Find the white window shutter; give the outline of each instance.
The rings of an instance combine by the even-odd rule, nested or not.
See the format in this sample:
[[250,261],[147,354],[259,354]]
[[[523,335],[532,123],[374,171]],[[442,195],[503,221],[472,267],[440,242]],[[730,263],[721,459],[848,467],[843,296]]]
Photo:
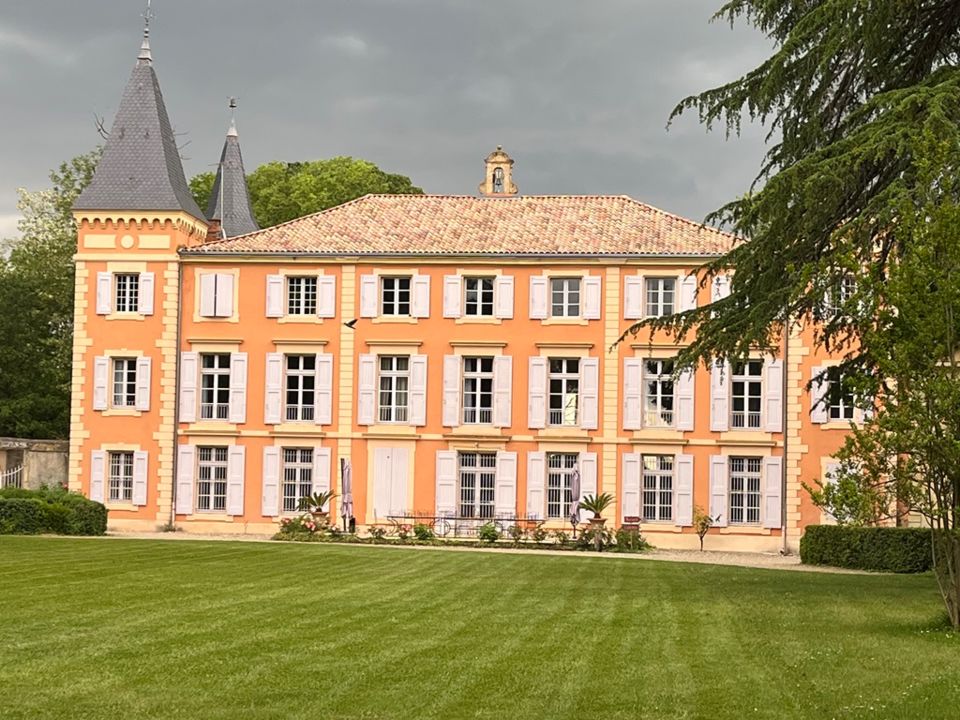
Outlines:
[[443,318],[460,318],[462,313],[461,309],[462,299],[462,276],[458,275],[444,275],[443,296]]
[[730,279],[728,275],[715,275],[712,280],[712,293],[711,302],[721,300],[729,296],[731,287],[730,286]]
[[494,502],[495,506],[495,514],[500,517],[515,517],[517,513],[517,452],[498,451],[496,455],[496,473]]
[[132,504],[136,506],[143,506],[147,504],[148,486],[148,453],[144,451],[134,451]]
[[541,275],[532,275],[529,281],[529,315],[530,319],[546,319],[548,316],[548,277]]
[[153,272],[144,272],[139,274],[138,312],[146,317],[154,314],[155,275]]
[[358,397],[357,422],[361,425],[371,425],[375,423],[376,409],[376,378],[377,356],[373,354],[360,354],[358,361]]
[[279,513],[279,496],[281,448],[274,446],[265,446],[263,451],[262,483],[261,488],[261,514],[266,517],[276,517]]
[[695,419],[694,410],[694,398],[695,378],[694,369],[689,369],[680,373],[674,385],[675,395],[675,405],[677,414],[676,421],[676,429],[682,431],[693,431]]
[[674,516],[676,526],[693,526],[693,494],[694,472],[694,459],[692,455],[684,454],[675,455],[674,466],[675,470],[674,497],[675,511]]
[[197,414],[198,394],[197,390],[199,370],[199,356],[197,352],[181,352],[180,360],[179,395],[179,421],[185,423],[197,422]]
[[139,357],[136,361],[136,378],[135,409],[139,411],[145,412],[150,410],[151,391],[152,359],[149,357]]
[[106,356],[95,356],[94,361],[93,406],[93,410],[106,410],[108,405],[110,378],[110,358]]
[[284,293],[285,281],[283,275],[267,275],[266,280],[266,317],[271,318],[278,318],[284,316]]
[[714,526],[724,527],[728,525],[728,455],[712,455],[710,459],[709,481],[710,485],[710,515],[714,520]]
[[624,319],[638,319],[642,318],[643,298],[643,276],[639,275],[626,275],[624,278]]
[[512,356],[496,356],[493,361],[493,426],[504,428],[512,426]]
[[[598,492],[598,460],[597,453],[591,452],[581,452],[579,455],[579,468],[581,476],[581,499],[589,495],[597,496]],[[592,517],[591,513],[585,510],[580,510],[580,522],[585,523]]]
[[409,407],[409,424],[415,426],[425,426],[427,410],[428,355],[410,355],[410,392],[408,397]]
[[230,377],[228,418],[230,423],[246,423],[247,392],[248,360],[247,353],[236,352],[230,354]]
[[711,368],[711,398],[710,427],[711,431],[725,432],[729,430],[730,364],[722,361],[715,361]]
[[599,358],[583,358],[580,363],[580,425],[582,429],[593,430],[598,429],[599,417]]
[[501,319],[512,319],[514,315],[514,277],[507,275],[500,275],[495,278],[494,286],[495,306],[495,317]]
[[96,502],[104,503],[104,491],[106,471],[106,464],[107,452],[99,450],[91,450],[90,484],[89,499]]
[[442,402],[442,425],[446,427],[456,427],[460,425],[461,366],[461,357],[456,355],[444,355],[442,387],[443,391]]
[[227,273],[217,273],[216,298],[216,317],[231,317],[233,314],[234,290],[234,275]]
[[780,528],[782,523],[782,483],[783,459],[779,456],[773,456],[763,458],[763,504],[764,508],[763,527],[768,528]]
[[107,315],[111,313],[113,305],[113,280],[112,273],[108,272],[98,272],[96,278],[96,313],[99,315]]
[[624,372],[623,427],[627,430],[639,430],[642,426],[642,412],[643,358],[624,358]]
[[336,315],[336,277],[331,275],[319,275],[317,281],[318,294],[317,299],[317,316],[320,318],[334,318]]
[[817,366],[812,369],[811,400],[811,422],[817,424],[822,424],[828,422],[828,408],[826,402],[826,397],[829,390],[829,381],[827,378],[827,367],[823,366]]
[[196,449],[195,445],[179,445],[177,449],[177,472],[175,510],[176,514],[188,515],[193,513],[193,498]]
[[625,453],[622,457],[622,519],[641,516],[642,456],[638,453]]
[[216,284],[217,275],[214,273],[200,273],[200,297],[199,314],[203,317],[216,317]]
[[372,318],[378,316],[378,276],[371,274],[367,274],[360,277],[360,317],[367,318]]
[[582,283],[583,291],[582,296],[583,306],[582,317],[587,320],[600,319],[601,315],[602,297],[602,278],[598,275],[583,276]]
[[411,287],[412,285],[412,316],[416,318],[428,318],[430,314],[430,276],[426,275],[416,275],[412,277]]
[[[312,483],[312,493],[323,493],[329,491],[331,487],[332,454],[330,448],[326,447],[316,447],[314,450],[314,461]],[[327,503],[323,509],[329,510],[329,503]]]
[[526,483],[527,489],[526,512],[529,519],[543,519],[545,511],[546,456],[545,452],[527,452],[527,474]]
[[315,424],[320,425],[328,425],[332,423],[333,364],[333,355],[328,353],[321,353],[316,355],[315,402],[314,416]]
[[226,509],[228,515],[239,516],[244,515],[244,500],[245,450],[244,446],[229,446],[228,451],[227,480]]
[[528,381],[528,428],[537,429],[546,427],[547,403],[547,358],[539,356],[531,356],[529,360]]
[[280,353],[267,353],[265,367],[266,368],[264,406],[264,424],[280,424],[282,411],[283,373],[284,355]]
[[783,361],[779,359],[771,360],[767,359],[764,364],[764,385],[763,389],[764,397],[764,427],[767,432],[780,433],[783,428],[783,393],[784,371]]
[[679,308],[680,312],[696,309],[697,305],[698,281],[696,275],[681,275],[678,281],[679,301]]
[[436,512],[438,516],[452,516],[456,514],[457,458],[456,451],[446,451],[442,450],[436,452],[436,467],[435,471],[436,491]]

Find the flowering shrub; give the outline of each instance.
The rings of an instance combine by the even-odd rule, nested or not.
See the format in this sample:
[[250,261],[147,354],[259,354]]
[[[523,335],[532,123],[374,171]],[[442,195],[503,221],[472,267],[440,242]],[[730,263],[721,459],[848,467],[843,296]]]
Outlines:
[[382,541],[386,537],[387,533],[387,529],[381,526],[373,526],[369,528],[369,533],[375,542]]
[[322,530],[322,526],[310,515],[305,514],[294,517],[286,517],[281,520],[280,534],[293,535],[310,535]]
[[428,525],[424,523],[418,523],[413,526],[413,531],[415,538],[419,541],[430,541],[435,539],[435,534],[432,528]]

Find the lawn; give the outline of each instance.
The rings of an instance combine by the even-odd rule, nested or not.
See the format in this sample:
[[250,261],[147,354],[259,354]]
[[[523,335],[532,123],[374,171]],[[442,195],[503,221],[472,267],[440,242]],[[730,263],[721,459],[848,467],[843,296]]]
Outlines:
[[943,630],[938,597],[930,576],[834,575],[588,557],[418,551],[413,549],[253,543],[0,537],[0,718],[323,718],[956,718],[960,713],[960,637]]

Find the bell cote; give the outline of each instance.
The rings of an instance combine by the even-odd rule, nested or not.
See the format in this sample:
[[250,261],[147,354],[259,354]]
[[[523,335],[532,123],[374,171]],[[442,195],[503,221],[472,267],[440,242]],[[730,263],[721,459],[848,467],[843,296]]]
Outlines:
[[485,164],[485,178],[478,188],[481,195],[488,197],[510,197],[516,195],[518,190],[512,179],[512,168],[514,161],[507,153],[503,151],[502,146],[497,146],[496,150],[486,157]]

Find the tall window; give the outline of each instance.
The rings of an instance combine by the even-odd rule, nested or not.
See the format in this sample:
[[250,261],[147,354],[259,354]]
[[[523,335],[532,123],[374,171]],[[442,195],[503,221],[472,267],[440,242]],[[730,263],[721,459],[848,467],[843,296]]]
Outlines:
[[403,277],[381,277],[381,314],[389,316],[411,316],[411,279],[408,275]]
[[287,421],[314,421],[316,369],[316,355],[285,355],[286,369],[286,406],[285,417]]
[[759,429],[761,424],[762,392],[762,377],[763,361],[757,360],[752,360],[744,362],[737,362],[732,365],[731,388],[731,403],[732,413],[731,424],[733,428]]
[[459,454],[459,515],[463,517],[488,518],[494,517],[494,510],[496,453],[487,453],[466,452]]
[[385,356],[379,356],[379,421],[385,423],[405,423],[408,419],[409,356]]
[[828,412],[830,420],[852,420],[854,416],[854,399],[853,392],[845,386],[844,380],[839,371],[839,367],[830,367],[827,372],[828,387],[827,392]]
[[227,475],[227,457],[228,449],[224,447],[198,447],[197,499],[197,511],[224,511],[226,507]]
[[644,376],[643,399],[644,416],[643,421],[644,425],[655,427],[671,427],[674,423],[674,386],[672,375],[674,368],[673,360],[646,360],[643,369]]
[[548,424],[554,426],[576,426],[578,422],[579,380],[580,360],[576,358],[550,358],[548,379],[549,387],[549,411]]
[[139,306],[139,274],[135,273],[122,273],[114,275],[115,295],[115,311],[119,313],[127,312],[129,313],[138,312]]
[[852,274],[845,274],[833,287],[829,292],[825,309],[828,315],[838,315],[842,313],[845,305],[855,295],[857,288],[857,284],[856,277]]
[[110,452],[109,457],[110,462],[109,483],[109,501],[132,501],[133,487],[133,474],[134,456],[133,452]]
[[731,457],[729,461],[730,477],[730,516],[729,520],[731,524],[758,524],[760,520],[761,486],[761,467],[762,459],[757,457]]
[[493,357],[463,357],[463,423],[468,424],[488,424],[492,422],[493,386]]
[[645,282],[646,290],[646,316],[651,317],[659,317],[673,314],[675,312],[676,278],[646,278]]
[[230,358],[230,354],[201,354],[201,398],[200,415],[201,419],[226,420],[229,414]]
[[644,455],[642,459],[643,467],[643,521],[672,521],[673,497],[673,480],[674,458],[669,455]]
[[547,453],[548,470],[547,475],[547,517],[553,519],[567,518],[570,513],[570,505],[572,500],[571,487],[572,475],[577,466],[578,458],[578,453]]
[[136,405],[136,358],[113,358],[113,390],[112,394],[114,407],[131,407]]
[[287,277],[287,315],[317,315],[317,278],[313,276],[305,276],[303,277]]
[[581,278],[551,278],[551,316],[556,317],[580,317],[580,302]]
[[494,313],[494,277],[465,277],[464,281],[465,295],[464,314],[468,316],[475,316],[492,317]]
[[313,478],[313,450],[309,448],[283,448],[283,470],[282,509],[283,513],[297,512],[299,500],[312,494]]

